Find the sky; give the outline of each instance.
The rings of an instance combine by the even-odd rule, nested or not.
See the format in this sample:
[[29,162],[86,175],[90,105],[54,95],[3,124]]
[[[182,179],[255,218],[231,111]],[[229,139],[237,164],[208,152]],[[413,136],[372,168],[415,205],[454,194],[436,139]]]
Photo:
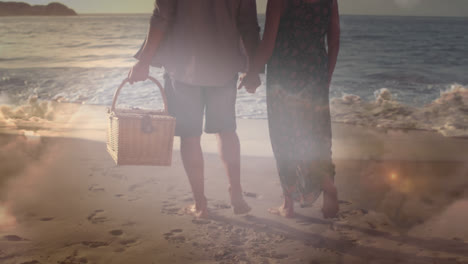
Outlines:
[[[412,15],[435,16],[463,16],[468,17],[468,0],[339,0],[340,14],[389,15]],[[57,2],[61,2],[72,8],[79,13],[150,13],[153,8],[154,0],[54,0]],[[5,1],[26,2],[32,4],[46,4],[55,1],[46,0],[0,0]],[[258,9],[259,13],[264,13],[267,0],[257,0]]]

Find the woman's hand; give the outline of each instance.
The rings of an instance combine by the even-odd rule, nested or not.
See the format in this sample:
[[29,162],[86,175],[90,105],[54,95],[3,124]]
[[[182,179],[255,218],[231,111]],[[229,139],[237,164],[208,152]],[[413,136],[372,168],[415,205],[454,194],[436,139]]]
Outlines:
[[245,73],[240,76],[240,83],[238,87],[239,90],[243,88],[244,86],[247,92],[252,94],[255,93],[257,88],[261,85],[261,81],[259,75],[260,74],[249,73]]
[[138,61],[130,70],[128,74],[128,79],[130,84],[132,84],[135,82],[144,81],[148,78],[149,74],[149,65],[140,61]]

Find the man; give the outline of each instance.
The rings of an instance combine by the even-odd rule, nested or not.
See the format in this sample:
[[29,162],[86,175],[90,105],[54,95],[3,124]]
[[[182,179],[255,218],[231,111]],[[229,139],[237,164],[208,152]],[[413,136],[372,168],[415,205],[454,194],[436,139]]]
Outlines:
[[[168,99],[169,113],[176,117],[176,135],[181,137],[181,154],[184,167],[190,182],[196,205],[189,207],[189,212],[197,217],[207,217],[207,202],[204,193],[204,173],[203,156],[200,142],[202,131],[203,116],[205,115],[205,132],[217,134],[220,155],[228,176],[231,202],[235,214],[244,214],[251,210],[243,198],[240,180],[240,145],[236,130],[235,107],[238,72],[246,72],[248,65],[248,58],[253,56],[259,42],[259,30],[255,0],[156,0],[147,39],[137,56],[139,60],[129,72],[130,83],[147,79],[150,65],[165,67],[165,89]],[[248,88],[248,93],[256,90]],[[261,83],[257,75],[257,84]]]

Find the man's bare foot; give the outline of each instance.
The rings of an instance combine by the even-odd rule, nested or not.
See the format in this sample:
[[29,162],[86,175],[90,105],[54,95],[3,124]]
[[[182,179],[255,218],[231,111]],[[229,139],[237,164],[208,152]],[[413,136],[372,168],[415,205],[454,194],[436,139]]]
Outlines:
[[251,207],[241,198],[234,202],[235,201],[231,202],[231,203],[233,207],[234,214],[238,215],[239,214],[246,214],[250,212],[251,211]]
[[243,197],[241,188],[240,187],[236,188],[232,188],[231,185],[228,190],[230,195],[231,205],[232,205],[234,214],[238,215],[241,214],[246,214],[250,212],[251,211],[251,207],[246,203]]
[[185,208],[184,207],[184,212],[189,215],[193,216],[197,218],[209,218],[209,213],[207,208],[205,205],[203,208],[199,208],[194,204],[192,205],[190,205]]
[[285,208],[285,207],[283,204],[282,206],[275,208],[269,208],[268,211],[269,213],[281,216],[287,218],[293,218],[295,217],[294,210],[291,208]]
[[328,178],[324,180],[323,187],[323,204],[322,211],[324,218],[333,218],[337,216],[339,209],[337,193],[337,190],[332,180]]

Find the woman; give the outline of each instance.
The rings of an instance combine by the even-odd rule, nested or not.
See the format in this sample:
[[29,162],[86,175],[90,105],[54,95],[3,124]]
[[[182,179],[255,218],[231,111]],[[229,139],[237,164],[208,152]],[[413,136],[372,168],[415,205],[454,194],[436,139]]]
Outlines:
[[284,195],[284,204],[277,209],[270,209],[270,212],[287,217],[294,217],[294,200],[308,205],[315,201],[323,190],[324,194],[323,215],[327,218],[336,216],[338,209],[337,191],[333,183],[334,167],[331,157],[331,126],[329,106],[329,86],[336,63],[339,47],[339,36],[340,32],[337,0],[268,0],[265,29],[262,41],[247,73],[240,85],[251,91],[257,87],[255,77],[267,61],[267,102],[270,136]]

